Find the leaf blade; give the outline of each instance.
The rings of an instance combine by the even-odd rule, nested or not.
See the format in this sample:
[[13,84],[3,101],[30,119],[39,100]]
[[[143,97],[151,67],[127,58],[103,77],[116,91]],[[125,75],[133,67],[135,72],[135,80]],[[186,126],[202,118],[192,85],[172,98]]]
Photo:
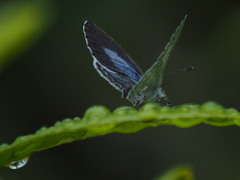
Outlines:
[[112,113],[106,108],[102,106],[94,106],[88,109],[82,118],[66,119],[60,122],[56,122],[55,125],[48,128],[44,127],[35,132],[35,134],[28,135],[17,138],[12,144],[2,144],[0,147],[0,167],[7,166],[10,162],[20,160],[30,156],[32,153],[57,146],[61,144],[68,143],[74,141],[91,137],[100,136],[110,133],[133,133],[148,127],[153,127],[161,125],[172,125],[183,128],[191,127],[198,124],[203,123],[215,126],[221,126],[219,127],[234,125],[240,126],[240,114],[237,110],[230,108],[223,108],[222,106],[212,102],[209,102],[202,105],[193,105],[189,104],[173,107],[161,106],[158,104],[152,103],[148,103],[138,110],[131,107],[122,107],[118,108]]

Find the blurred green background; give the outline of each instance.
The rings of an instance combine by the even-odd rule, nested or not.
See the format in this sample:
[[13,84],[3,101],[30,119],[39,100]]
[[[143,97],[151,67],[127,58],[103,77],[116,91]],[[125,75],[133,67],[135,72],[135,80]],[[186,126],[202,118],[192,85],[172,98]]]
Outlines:
[[[99,1],[95,0],[83,1],[75,0],[67,1],[59,0],[45,1],[1,0],[0,5],[0,143],[10,143],[18,136],[35,132],[40,126],[49,126],[59,120],[83,115],[84,111],[90,106],[98,104],[105,105],[112,110],[117,107],[130,104],[120,97],[120,93],[113,88],[97,74],[92,65],[92,59],[86,47],[82,30],[82,26],[85,20],[90,20],[102,28],[118,42],[138,63],[144,71],[152,65],[185,15],[188,14],[188,18],[180,38],[167,66],[167,72],[187,67],[194,66],[195,70],[191,72],[168,76],[164,80],[164,88],[173,105],[188,103],[202,103],[209,100],[213,100],[220,103],[226,107],[233,107],[240,110],[239,96],[240,88],[239,80],[240,62],[240,2],[236,0],[230,1],[226,0],[218,1],[201,0],[196,1],[184,0],[143,0]],[[86,179],[123,180],[134,179],[145,180],[150,179],[170,166],[185,162],[190,164],[194,167],[197,179],[212,180],[240,179],[239,153],[240,147],[240,128],[235,126],[222,128],[213,127],[206,125],[200,125],[192,128],[182,129],[170,126],[162,126],[155,128],[150,128],[134,134],[112,134],[67,144],[51,149],[35,153],[25,167],[14,171],[6,168],[0,169],[0,180],[25,180],[31,179],[40,180]]]

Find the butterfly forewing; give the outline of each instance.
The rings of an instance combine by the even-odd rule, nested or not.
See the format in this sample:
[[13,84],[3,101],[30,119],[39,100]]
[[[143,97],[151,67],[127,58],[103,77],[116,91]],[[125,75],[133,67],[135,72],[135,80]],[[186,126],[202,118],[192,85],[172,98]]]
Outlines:
[[94,66],[101,76],[106,79],[109,83],[117,89],[124,93],[125,97],[131,88],[138,82],[142,75],[142,71],[128,54],[108,35],[101,29],[94,24],[90,22],[86,21],[84,24],[83,28],[86,41],[88,47],[94,60]]
[[167,97],[165,93],[162,88],[163,73],[167,62],[170,55],[178,39],[185,22],[186,18],[186,15],[185,17],[172,36],[169,42],[166,46],[164,50],[160,55],[155,63],[146,72],[134,87],[132,88],[127,97],[127,99],[131,102],[136,106],[138,106],[143,103],[150,101],[159,101],[163,99],[167,100]]

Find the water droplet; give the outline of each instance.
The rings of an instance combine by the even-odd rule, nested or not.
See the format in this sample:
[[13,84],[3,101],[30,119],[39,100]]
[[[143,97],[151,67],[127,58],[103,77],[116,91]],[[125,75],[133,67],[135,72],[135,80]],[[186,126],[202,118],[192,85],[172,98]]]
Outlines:
[[26,165],[28,161],[28,158],[27,158],[20,160],[16,161],[12,161],[9,165],[8,167],[11,169],[18,169]]

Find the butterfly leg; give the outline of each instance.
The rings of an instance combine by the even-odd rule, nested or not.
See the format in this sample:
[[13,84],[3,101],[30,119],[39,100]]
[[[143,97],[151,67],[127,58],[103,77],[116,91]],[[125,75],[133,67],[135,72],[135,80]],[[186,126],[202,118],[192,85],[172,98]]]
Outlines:
[[164,101],[165,105],[170,106],[171,104],[168,98],[169,97],[162,97],[158,96],[156,99],[156,100],[159,104],[163,104]]
[[142,104],[144,100],[142,99],[143,100],[139,100],[135,102],[134,107],[139,108]]
[[167,106],[170,106],[171,105],[170,101],[167,96],[165,98],[164,96],[164,101],[165,101]]
[[145,101],[145,96],[142,96],[142,95],[138,93],[134,101],[133,106],[137,108],[139,108]]
[[128,85],[128,87],[126,84],[127,89],[124,89],[122,92],[122,96],[120,97],[125,98],[127,97],[130,90],[131,90],[132,86]]
[[168,106],[170,105],[170,102],[168,98],[163,89],[159,89],[159,92],[156,98],[156,101],[160,104],[164,103],[163,102]]

